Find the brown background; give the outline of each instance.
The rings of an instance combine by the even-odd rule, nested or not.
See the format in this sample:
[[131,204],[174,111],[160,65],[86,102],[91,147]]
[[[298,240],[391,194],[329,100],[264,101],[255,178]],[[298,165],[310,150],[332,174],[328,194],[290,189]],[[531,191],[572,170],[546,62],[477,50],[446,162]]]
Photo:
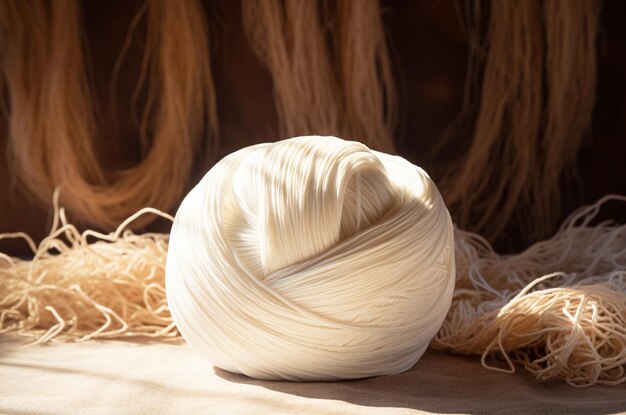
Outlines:
[[[450,161],[467,146],[467,135],[458,134],[444,152],[434,155],[435,146],[460,110],[466,68],[467,46],[454,1],[402,0],[382,0],[383,16],[397,73],[402,108],[401,121],[396,137],[398,153],[429,171],[435,180]],[[565,215],[582,204],[592,203],[607,193],[626,194],[626,74],[626,2],[611,0],[604,3],[598,47],[598,97],[592,126],[579,153],[578,176],[563,180]],[[279,139],[270,75],[253,54],[242,30],[239,1],[204,2],[211,28],[212,66],[217,95],[220,130],[219,158],[241,147],[260,142]],[[116,102],[112,103],[110,95],[110,74],[125,38],[129,24],[141,2],[117,0],[105,2],[84,2],[84,22],[101,117],[100,153],[109,168],[128,166],[138,162],[140,155],[136,129],[132,121],[129,102],[138,74],[143,52],[139,42],[134,42],[126,59],[118,85]],[[7,162],[0,162],[0,232],[26,231],[39,241],[45,235],[51,221],[51,210],[35,206],[12,180]],[[511,222],[506,235],[496,245],[503,250],[520,249],[526,242],[521,228]],[[25,244],[0,240],[0,251],[22,256],[27,252]],[[624,204],[614,203],[606,207],[605,215],[626,221]],[[209,169],[210,165],[198,163],[190,187]],[[0,121],[0,148],[6,148],[6,119]],[[167,230],[167,223],[155,223],[152,229]]]

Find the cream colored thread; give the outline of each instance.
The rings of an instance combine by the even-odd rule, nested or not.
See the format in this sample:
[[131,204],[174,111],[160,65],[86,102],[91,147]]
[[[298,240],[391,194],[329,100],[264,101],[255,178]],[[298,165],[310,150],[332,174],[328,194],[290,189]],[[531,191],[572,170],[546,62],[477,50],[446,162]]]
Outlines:
[[454,278],[454,257],[446,254],[453,246],[452,222],[437,189],[425,172],[401,158],[373,151],[361,144],[329,137],[312,136],[244,148],[220,161],[182,202],[172,228],[166,275],[168,301],[174,320],[186,341],[221,368],[265,379],[315,380],[346,379],[403,372],[413,366],[437,331],[450,304]]

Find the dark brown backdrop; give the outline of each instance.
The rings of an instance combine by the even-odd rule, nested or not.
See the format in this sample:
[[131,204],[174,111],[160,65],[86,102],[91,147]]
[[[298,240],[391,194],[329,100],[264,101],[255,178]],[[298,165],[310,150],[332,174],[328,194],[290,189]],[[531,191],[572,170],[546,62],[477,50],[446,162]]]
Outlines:
[[[466,66],[467,47],[453,0],[383,0],[384,20],[390,39],[393,57],[397,66],[403,113],[397,136],[397,144],[400,154],[423,167],[437,179],[437,175],[463,147],[468,137],[459,134],[445,151],[434,158],[433,148],[460,109]],[[580,152],[578,160],[578,176],[564,180],[564,215],[583,203],[591,203],[607,193],[626,194],[626,28],[626,1],[610,0],[604,3],[599,47],[598,98],[592,128]],[[214,1],[205,3],[212,34],[212,63],[217,94],[220,129],[219,158],[241,147],[278,138],[277,119],[273,102],[271,77],[249,48],[242,29],[239,1]],[[92,57],[93,74],[104,127],[99,138],[100,150],[111,168],[131,165],[139,160],[139,145],[130,114],[130,98],[139,70],[142,52],[137,42],[132,46],[119,81],[117,99],[112,105],[109,91],[110,73],[124,41],[129,24],[141,1],[116,0],[105,2],[84,2],[86,35]],[[46,234],[51,220],[51,212],[33,205],[17,186],[12,185],[7,163],[0,163],[0,187],[2,194],[0,209],[0,232],[24,230],[38,240]],[[514,238],[502,238],[497,245],[502,251],[524,246],[523,229],[512,222],[506,232]],[[27,252],[25,244],[0,241],[0,251],[20,256]],[[625,205],[611,204],[605,214],[626,221]],[[6,148],[6,120],[1,120],[0,147]],[[211,165],[198,165],[191,187]],[[152,229],[167,230],[167,223],[155,223]]]

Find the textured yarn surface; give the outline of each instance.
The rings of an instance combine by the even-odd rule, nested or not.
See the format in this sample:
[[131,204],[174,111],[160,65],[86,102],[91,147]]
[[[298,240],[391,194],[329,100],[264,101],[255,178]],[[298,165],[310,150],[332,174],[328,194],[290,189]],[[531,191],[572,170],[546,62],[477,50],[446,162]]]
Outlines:
[[425,172],[402,158],[372,151],[362,144],[331,137],[309,136],[249,147],[231,154],[213,167],[183,201],[172,227],[166,270],[168,303],[174,320],[186,341],[223,369],[263,379],[318,380],[346,379],[403,372],[415,364],[439,329],[448,309],[454,285],[453,227],[448,212],[436,187]]

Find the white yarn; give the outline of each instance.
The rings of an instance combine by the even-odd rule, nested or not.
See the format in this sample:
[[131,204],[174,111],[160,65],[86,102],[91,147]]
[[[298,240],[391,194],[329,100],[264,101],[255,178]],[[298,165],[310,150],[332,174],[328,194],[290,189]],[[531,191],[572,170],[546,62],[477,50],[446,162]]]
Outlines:
[[176,215],[171,234],[166,269],[166,293],[172,317],[185,340],[219,368],[261,379],[324,380],[348,379],[403,372],[415,364],[441,326],[450,305],[455,281],[453,226],[441,196],[426,172],[402,158],[370,150],[365,145],[332,137],[307,136],[248,147],[231,154],[216,164],[186,197]]

